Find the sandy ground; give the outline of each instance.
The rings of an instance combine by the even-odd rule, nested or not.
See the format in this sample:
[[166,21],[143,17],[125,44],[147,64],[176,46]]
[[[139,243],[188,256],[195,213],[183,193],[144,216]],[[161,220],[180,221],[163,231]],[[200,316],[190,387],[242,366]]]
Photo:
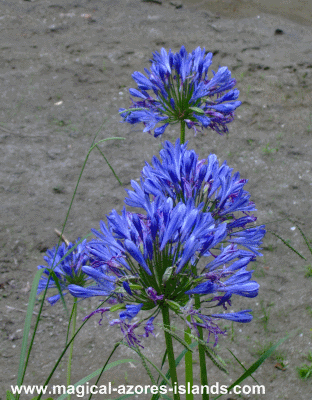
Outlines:
[[[312,29],[308,22],[301,25],[277,15],[259,13],[230,19],[195,4],[163,0],[161,5],[137,0],[75,0],[7,1],[0,4],[1,58],[0,127],[1,153],[0,188],[1,192],[0,305],[1,331],[0,354],[0,397],[16,380],[23,326],[31,282],[46,250],[57,243],[54,228],[61,229],[82,165],[95,134],[99,129],[98,140],[119,135],[127,140],[109,142],[100,146],[122,180],[122,187],[114,178],[99,152],[92,151],[77,192],[65,231],[70,241],[85,235],[113,208],[120,210],[131,179],[138,179],[145,160],[158,153],[162,139],[175,140],[176,129],[168,129],[163,138],[157,139],[119,122],[118,109],[129,105],[128,87],[135,87],[130,74],[147,66],[152,52],[163,47],[177,51],[183,43],[189,52],[199,45],[214,53],[214,68],[227,64],[236,79],[243,103],[227,137],[220,137],[215,132],[199,133],[195,138],[190,130],[186,133],[189,144],[203,158],[213,152],[249,180],[248,189],[257,205],[259,222],[268,223],[268,227],[309,256],[297,227],[285,217],[298,221],[311,241],[312,141],[312,40]],[[243,372],[226,348],[230,348],[247,368],[273,343],[288,333],[293,335],[253,376],[266,387],[266,395],[234,396],[230,398],[311,400],[311,382],[298,379],[296,367],[307,361],[303,358],[311,348],[311,310],[312,278],[306,278],[305,265],[311,264],[311,256],[304,262],[273,236],[267,233],[262,257],[255,265],[255,275],[262,288],[257,299],[234,299],[234,308],[253,308],[254,321],[247,325],[236,325],[226,338],[220,340],[219,353],[227,360],[230,374],[225,376],[209,364],[209,383],[228,384]],[[43,384],[62,348],[67,320],[60,304],[53,307],[46,304],[25,380],[25,384]],[[73,382],[103,365],[120,333],[104,325],[99,327],[95,318],[78,337],[74,358]],[[116,384],[148,384],[149,380],[143,368],[137,363],[116,368],[103,377],[103,384],[112,381]],[[145,341],[145,353],[159,364],[159,355],[163,350],[163,340],[160,332],[158,338]],[[79,320],[96,306],[96,300],[80,302]],[[56,372],[53,383],[65,383],[65,360]],[[123,349],[114,359],[134,356],[130,351]],[[278,363],[285,365],[284,371],[278,368]],[[183,366],[178,375],[183,380]]]

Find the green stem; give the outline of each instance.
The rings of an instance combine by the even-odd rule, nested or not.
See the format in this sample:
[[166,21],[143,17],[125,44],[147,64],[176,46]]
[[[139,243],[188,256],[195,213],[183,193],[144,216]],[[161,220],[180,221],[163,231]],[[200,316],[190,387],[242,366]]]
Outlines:
[[[208,387],[208,383],[207,372],[206,363],[205,356],[206,358],[204,347],[203,345],[199,343],[198,347],[199,351],[200,371],[201,384],[202,388],[204,386]],[[200,297],[199,295],[195,295],[195,307],[196,309],[200,309]],[[209,400],[209,394],[205,392],[205,390],[204,389],[202,396],[202,400]],[[198,327],[199,337],[199,339],[203,340],[203,331],[201,327]]]
[[[192,352],[188,351],[185,355],[185,385],[187,389],[189,384],[191,388],[193,385],[193,367],[192,356]],[[190,345],[192,341],[190,336],[189,333],[191,333],[191,329],[188,327],[189,328],[185,329],[184,338],[185,342]],[[189,393],[187,390],[186,395],[186,400],[193,400],[194,398],[193,393]],[[189,315],[186,319],[190,322],[191,321],[191,317]]]
[[185,142],[185,128],[186,124],[184,120],[182,121],[181,122],[181,127],[180,140],[180,144],[184,144]]
[[[71,376],[72,356],[73,354],[73,349],[74,341],[72,341],[70,345],[70,350],[68,359],[67,372],[67,387],[69,387],[70,386]],[[74,301],[72,315],[72,332],[71,339],[74,337],[76,329],[77,311],[77,298],[74,298]],[[70,400],[71,396],[72,395],[68,394],[68,400]]]
[[[180,400],[180,396],[179,393],[175,393],[175,387],[178,387],[178,383],[176,367],[173,348],[172,338],[170,334],[166,331],[165,332],[165,338],[168,357],[169,367],[170,373],[173,389],[173,396],[174,400]],[[163,321],[165,328],[169,329],[170,331],[170,323],[169,308],[167,304],[162,305],[162,313]]]

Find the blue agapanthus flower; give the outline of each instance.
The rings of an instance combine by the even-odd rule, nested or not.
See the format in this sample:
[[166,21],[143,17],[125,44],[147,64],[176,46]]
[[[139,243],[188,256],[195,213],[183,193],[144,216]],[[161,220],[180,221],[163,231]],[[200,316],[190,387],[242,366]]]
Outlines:
[[[107,289],[108,285],[115,285],[109,296],[117,296],[118,302],[115,306],[96,311],[108,316],[110,311],[120,310],[119,318],[110,320],[110,325],[119,325],[129,345],[140,344],[140,338],[153,331],[153,319],[145,324],[145,335],[136,335],[134,330],[144,326],[144,320],[132,322],[134,316],[139,316],[139,310],[154,310],[152,316],[158,313],[166,302],[182,319],[190,314],[193,327],[196,332],[198,325],[208,330],[208,340],[212,333],[217,341],[218,335],[224,333],[217,325],[219,319],[231,319],[240,322],[249,322],[252,317],[248,309],[234,314],[227,318],[227,314],[212,313],[211,308],[221,306],[225,309],[231,304],[231,296],[254,297],[258,294],[259,284],[251,279],[253,271],[247,271],[247,263],[254,260],[265,231],[263,229],[252,237],[253,246],[249,246],[251,239],[247,234],[244,242],[244,236],[239,236],[239,243],[230,243],[224,248],[224,244],[228,242],[229,233],[226,222],[214,217],[212,213],[203,211],[204,203],[196,204],[193,198],[189,197],[186,202],[174,200],[170,197],[159,196],[152,200],[147,194],[144,200],[145,215],[131,212],[125,210],[119,215],[114,209],[107,217],[107,223],[100,221],[100,231],[92,230],[97,238],[86,245],[92,261],[90,267],[84,267],[83,271],[92,278],[98,278],[98,285],[95,291],[92,286],[78,288],[74,285],[70,285],[69,290],[79,297],[102,296],[101,287]],[[186,306],[194,294],[204,298],[208,308],[199,310]]]
[[[227,221],[227,229],[229,233],[237,229],[244,229],[257,218],[251,213],[256,210],[255,205],[250,199],[250,195],[244,188],[248,180],[241,178],[239,172],[233,173],[233,169],[228,166],[226,160],[220,167],[216,155],[211,154],[205,159],[200,160],[195,151],[187,149],[187,143],[181,144],[178,138],[174,145],[167,141],[163,143],[163,148],[160,152],[161,162],[154,156],[152,160],[152,165],[146,164],[142,171],[142,176],[140,184],[135,181],[130,181],[134,191],[127,190],[128,196],[125,200],[126,204],[132,207],[142,208],[146,210],[149,206],[149,197],[159,197],[164,201],[169,197],[173,199],[175,204],[180,201],[187,202],[191,197],[197,205],[202,203],[204,212],[210,212],[215,220],[221,221]],[[249,241],[248,248],[257,253],[253,242],[258,243],[257,235],[263,236],[263,226],[247,230],[243,230],[239,234],[234,232],[230,242],[236,243]]]
[[[78,285],[82,288],[91,277],[83,272],[83,267],[89,263],[89,257],[86,251],[86,239],[79,243],[79,239],[74,243],[70,243],[67,247],[64,242],[58,247],[54,247],[46,252],[47,255],[43,257],[48,266],[40,265],[36,268],[40,269],[44,269],[44,274],[41,278],[38,285],[37,294],[39,294],[46,289],[47,284],[49,288],[56,288],[59,286],[64,296],[69,292],[68,287],[72,284]],[[53,305],[61,298],[60,293],[46,299]],[[56,284],[56,278],[58,284]]]
[[[150,70],[144,69],[147,76],[140,72],[135,71],[132,75],[139,89],[129,89],[130,95],[138,99],[131,98],[131,106],[127,110],[123,108],[119,110],[125,122],[132,124],[143,122],[144,126],[143,132],[154,132],[155,137],[162,135],[168,125],[180,122],[185,123],[189,128],[193,128],[196,135],[197,129],[210,128],[221,134],[228,132],[227,124],[234,120],[234,110],[242,104],[237,100],[239,96],[239,89],[233,89],[237,81],[231,77],[231,73],[226,66],[220,67],[217,72],[212,71],[208,76],[208,71],[212,61],[212,53],[208,53],[199,47],[188,54],[183,45],[178,53],[173,53],[162,48],[160,52],[153,53]],[[162,125],[156,127],[157,123]]]

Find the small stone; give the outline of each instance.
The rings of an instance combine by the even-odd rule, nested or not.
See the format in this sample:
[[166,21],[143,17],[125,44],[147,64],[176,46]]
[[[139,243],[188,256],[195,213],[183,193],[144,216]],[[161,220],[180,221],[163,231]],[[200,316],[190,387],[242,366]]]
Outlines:
[[280,35],[284,34],[284,31],[281,29],[277,28],[274,33],[274,35]]

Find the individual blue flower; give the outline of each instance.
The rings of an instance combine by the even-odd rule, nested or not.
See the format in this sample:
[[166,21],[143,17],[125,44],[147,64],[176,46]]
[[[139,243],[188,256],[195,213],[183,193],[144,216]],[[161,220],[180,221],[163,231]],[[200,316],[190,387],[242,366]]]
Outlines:
[[[45,253],[48,255],[43,258],[49,266],[39,265],[37,269],[44,269],[44,274],[47,276],[42,276],[38,285],[37,294],[39,294],[46,289],[47,284],[49,288],[60,288],[64,296],[69,292],[69,286],[73,284],[82,288],[91,277],[83,272],[83,267],[89,263],[89,258],[86,249],[86,240],[83,240],[80,244],[78,239],[75,244],[71,243],[67,246],[63,242],[59,247],[55,247]],[[62,297],[58,294],[47,299],[52,306]]]
[[215,318],[219,318],[242,323],[247,323],[251,321],[253,317],[251,316],[253,315],[249,314],[252,310],[248,309],[250,310],[245,310],[237,312],[228,313],[218,314],[212,314],[211,316]]
[[[208,333],[207,343],[208,341],[209,343],[211,335],[213,335],[215,340],[214,345],[215,347],[218,342],[218,338],[220,334],[225,335],[226,331],[221,329],[216,323],[212,315],[203,315],[199,309],[195,309],[193,305],[193,301],[191,299],[185,306],[180,309],[182,317],[189,328],[194,330],[199,337],[199,333],[198,329],[199,327],[205,329]],[[186,318],[189,317],[190,321]]]
[[[139,89],[129,89],[130,95],[139,100],[131,99],[131,105],[129,109],[123,108],[119,110],[124,122],[132,124],[142,122],[145,127],[143,131],[151,133],[153,129],[155,137],[163,134],[167,126],[179,122],[193,128],[196,135],[197,129],[210,128],[221,134],[228,132],[227,124],[233,121],[236,108],[240,106],[241,102],[237,100],[239,96],[239,89],[233,89],[237,81],[231,77],[231,73],[226,66],[220,67],[217,72],[212,71],[208,76],[209,68],[212,62],[212,53],[208,53],[199,47],[189,54],[183,45],[178,53],[173,53],[170,49],[168,53],[163,47],[160,52],[153,53],[150,70],[145,69],[146,77],[143,73],[136,71],[131,75]],[[161,126],[155,127],[160,122]]]
[[123,320],[128,319],[128,321],[130,321],[138,314],[141,309],[143,305],[142,302],[141,304],[135,305],[126,305],[126,311],[124,311],[119,314],[120,319]]
[[107,297],[113,294],[115,288],[116,276],[108,275],[102,271],[106,269],[102,267],[96,268],[88,266],[82,267],[82,272],[96,283],[96,285],[91,284],[91,285],[84,287],[76,284],[72,284],[68,285],[68,289],[72,296],[79,298],[87,298],[97,296]]

